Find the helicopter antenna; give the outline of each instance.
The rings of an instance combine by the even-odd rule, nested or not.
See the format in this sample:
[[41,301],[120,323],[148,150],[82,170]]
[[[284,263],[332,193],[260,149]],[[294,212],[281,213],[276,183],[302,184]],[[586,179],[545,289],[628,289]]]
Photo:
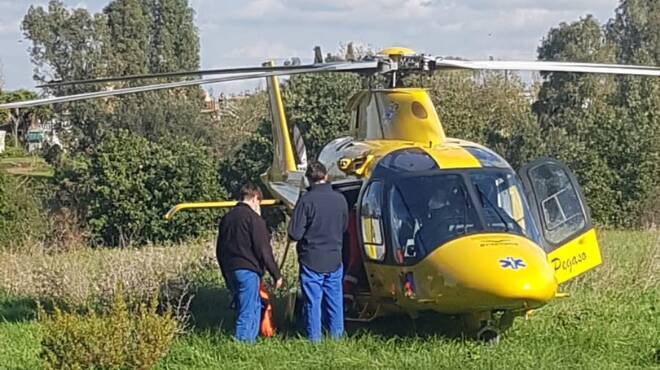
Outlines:
[[314,64],[322,64],[324,61],[322,53],[321,48],[320,46],[315,46],[314,49]]
[[353,42],[349,42],[347,46],[346,56],[345,57],[346,61],[353,62],[357,61],[356,55],[355,54]]

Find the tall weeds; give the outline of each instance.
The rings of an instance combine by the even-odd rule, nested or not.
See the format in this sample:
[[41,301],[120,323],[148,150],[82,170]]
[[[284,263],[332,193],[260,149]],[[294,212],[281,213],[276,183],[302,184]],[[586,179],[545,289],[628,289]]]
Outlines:
[[76,307],[92,304],[109,305],[117,286],[121,285],[128,301],[145,302],[165,285],[182,283],[190,276],[198,271],[206,269],[216,264],[211,243],[195,242],[188,244],[172,246],[150,246],[137,249],[92,249],[88,248],[60,253],[46,253],[37,248],[28,253],[24,252],[8,251],[0,252],[0,290],[13,296],[28,298],[43,301],[52,300],[60,304]]

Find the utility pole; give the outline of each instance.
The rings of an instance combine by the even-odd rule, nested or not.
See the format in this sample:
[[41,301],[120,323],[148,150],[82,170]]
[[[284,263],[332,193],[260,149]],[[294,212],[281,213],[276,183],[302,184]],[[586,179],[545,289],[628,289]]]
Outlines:
[[14,123],[13,131],[14,141],[14,145],[17,149],[18,147],[18,126],[20,122],[19,108],[15,108],[15,117],[10,113],[11,118]]

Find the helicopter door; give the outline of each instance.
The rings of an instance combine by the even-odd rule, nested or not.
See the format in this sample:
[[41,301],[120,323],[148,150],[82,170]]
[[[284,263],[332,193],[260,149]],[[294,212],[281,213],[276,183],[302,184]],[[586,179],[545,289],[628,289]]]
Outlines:
[[548,260],[553,266],[558,283],[567,281],[601,264],[601,257],[596,236],[584,196],[573,174],[562,162],[547,158],[542,158],[529,163],[520,170],[520,175],[524,185],[526,194],[536,221],[540,227],[542,236],[543,247],[547,254]]

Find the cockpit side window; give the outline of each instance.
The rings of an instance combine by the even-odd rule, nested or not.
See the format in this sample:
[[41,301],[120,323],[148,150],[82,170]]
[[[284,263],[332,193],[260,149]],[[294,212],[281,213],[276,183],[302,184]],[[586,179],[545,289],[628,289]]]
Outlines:
[[412,216],[414,215],[398,187],[394,186],[390,190],[390,194],[389,198],[390,204],[390,211],[391,215],[390,219],[392,234],[392,250],[394,261],[398,264],[402,264],[406,262],[416,260],[417,254],[417,250],[414,239],[415,233],[419,231],[420,223]]
[[381,181],[375,181],[368,185],[361,201],[360,212],[361,233],[364,247],[365,254],[368,259],[376,261],[383,261],[385,257],[385,246],[383,238],[383,214],[382,209],[383,189],[383,185]]

